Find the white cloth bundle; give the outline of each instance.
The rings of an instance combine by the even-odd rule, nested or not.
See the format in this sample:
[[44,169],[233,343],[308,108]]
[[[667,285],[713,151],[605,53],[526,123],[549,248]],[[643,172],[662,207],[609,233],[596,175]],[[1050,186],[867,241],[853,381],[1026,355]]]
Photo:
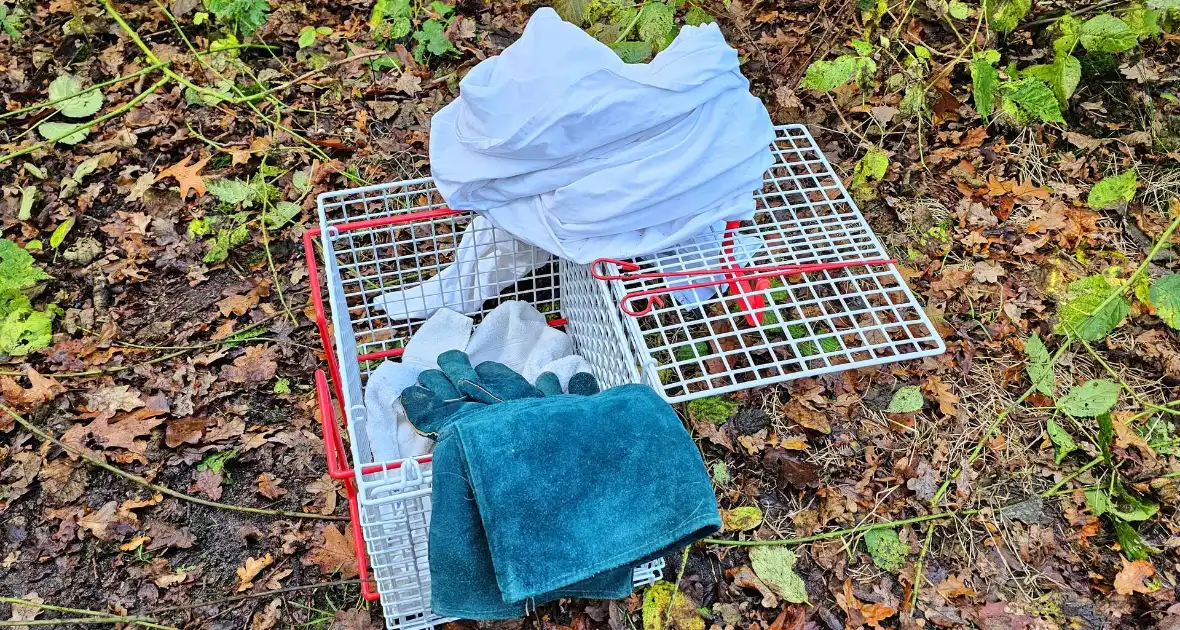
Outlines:
[[518,301],[507,301],[492,310],[473,331],[473,319],[446,308],[439,308],[413,335],[399,361],[385,360],[369,377],[364,394],[369,445],[375,462],[383,462],[430,453],[434,441],[417,433],[405,417],[400,404],[400,395],[407,388],[415,384],[420,373],[428,369],[437,369],[436,357],[448,350],[466,351],[473,366],[486,361],[496,361],[521,374],[531,383],[545,371],[556,374],[564,390],[573,374],[591,371],[588,363],[575,353],[572,341],[565,332],[549,327],[544,316],[530,304]]
[[550,8],[536,10],[520,39],[497,56],[481,62],[462,79],[459,97],[436,113],[431,124],[430,151],[433,178],[450,207],[478,211],[500,228],[533,245],[574,262],[587,263],[599,257],[628,258],[666,250],[692,238],[718,220],[748,218],[754,211],[752,192],[761,187],[763,172],[772,165],[773,126],[763,104],[748,92],[748,82],[740,73],[736,51],[727,45],[716,24],[684,27],[671,45],[646,64],[625,64],[611,49],[557,16]]

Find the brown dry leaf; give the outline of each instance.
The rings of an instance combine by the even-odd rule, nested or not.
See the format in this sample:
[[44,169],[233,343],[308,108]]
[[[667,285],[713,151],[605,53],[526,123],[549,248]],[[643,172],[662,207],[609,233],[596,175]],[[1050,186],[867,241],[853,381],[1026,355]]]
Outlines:
[[421,90],[421,79],[415,75],[409,72],[403,72],[395,82],[394,87],[412,97]]
[[293,569],[284,569],[272,573],[265,584],[266,588],[270,590],[276,590],[282,588],[281,580],[282,580],[288,577],[293,573]]
[[233,365],[223,367],[222,375],[233,383],[263,383],[274,377],[277,370],[277,363],[274,359],[276,349],[268,344],[248,347],[243,355],[234,360]]
[[79,463],[66,458],[61,458],[44,464],[38,474],[43,490],[52,499],[54,504],[61,505],[73,502],[82,496],[86,489],[88,470]]
[[274,598],[260,611],[254,614],[251,620],[250,630],[270,630],[275,627],[278,621],[278,614],[279,608],[283,601],[279,598]]
[[332,514],[335,510],[337,503],[338,492],[340,488],[338,482],[329,475],[325,474],[315,481],[308,483],[305,488],[309,494],[316,495],[323,495],[324,506],[318,512],[325,515]]
[[1115,446],[1125,450],[1134,448],[1147,460],[1154,462],[1156,458],[1155,451],[1141,435],[1128,425],[1136,415],[1132,412],[1126,411],[1117,411],[1112,413],[1112,425],[1115,431]]
[[965,596],[970,597],[975,595],[976,593],[973,589],[965,585],[962,577],[955,575],[949,575],[944,581],[935,585],[935,591],[945,599],[951,599],[956,597]]
[[114,423],[109,423],[104,419],[96,420],[87,427],[95,441],[105,448],[119,448],[142,452],[142,448],[137,447],[135,439],[150,433],[152,429],[164,422],[161,410],[145,408],[123,416]]
[[256,481],[258,492],[268,499],[277,499],[286,494],[288,490],[279,486],[283,479],[275,477],[269,473],[263,473],[258,476]]
[[151,552],[169,548],[190,548],[196,543],[196,538],[187,527],[177,527],[162,521],[155,520],[149,522],[147,531],[150,541],[145,550]]
[[773,609],[778,607],[778,601],[776,596],[769,586],[756,575],[751,568],[743,566],[726,572],[732,574],[735,585],[742,588],[751,588],[757,590],[762,596],[761,604],[763,607]]
[[706,420],[697,420],[693,419],[692,424],[694,432],[700,437],[708,440],[730,451],[734,449],[732,443],[728,437],[717,425],[710,421]]
[[954,417],[957,412],[957,404],[961,398],[951,392],[949,386],[945,383],[937,376],[931,375],[923,385],[922,389],[931,396],[938,402],[940,411],[945,415]]
[[94,537],[104,541],[112,541],[120,539],[137,529],[138,518],[134,513],[118,508],[117,502],[111,500],[97,510],[91,512],[81,517],[78,521],[79,528],[89,531]]
[[119,550],[128,552],[134,550],[141,545],[146,543],[151,539],[147,536],[139,536],[132,538],[129,542],[119,546]]
[[343,535],[335,524],[329,524],[322,529],[322,542],[304,554],[302,561],[305,565],[318,565],[325,576],[340,571],[342,579],[350,579],[358,575],[352,532],[349,528]]
[[379,627],[374,623],[370,612],[366,610],[356,609],[344,609],[337,611],[330,627],[329,630],[378,630]]
[[232,295],[223,299],[218,301],[217,304],[221,312],[222,316],[227,317],[231,315],[244,315],[251,308],[257,305],[259,301],[258,296],[252,293],[248,293],[245,295]]
[[207,157],[189,165],[192,154],[185,156],[181,161],[163,170],[155,177],[154,183],[168,177],[173,177],[179,184],[181,198],[186,199],[190,190],[196,191],[198,198],[206,193],[206,188],[203,180],[198,173],[211,158]]
[[183,583],[188,577],[188,573],[178,570],[176,572],[163,575],[155,578],[154,583],[161,588],[165,588],[177,585]]
[[176,448],[182,444],[196,444],[200,441],[209,422],[209,418],[197,417],[188,417],[169,421],[166,425],[164,443],[170,448]]
[[[17,604],[12,604],[11,615],[8,621],[33,621],[44,610],[36,606]],[[34,591],[27,594],[20,598],[31,603],[44,604],[45,600]],[[29,626],[16,626],[16,628],[21,628],[28,630]]]
[[1146,560],[1138,560],[1129,562],[1122,558],[1123,567],[1115,577],[1114,582],[1115,591],[1123,595],[1131,595],[1135,593],[1149,593],[1154,591],[1155,589],[1145,584],[1145,581],[1155,575],[1156,571],[1152,563]]
[[250,589],[253,585],[253,579],[265,568],[273,564],[274,560],[272,554],[268,553],[266,555],[258,558],[247,558],[243,567],[236,568],[236,574],[239,580],[239,583],[235,592],[242,592]]
[[767,450],[763,456],[763,464],[767,470],[777,474],[779,488],[792,487],[802,489],[818,487],[820,482],[819,469],[817,465],[793,454],[784,449],[775,447]]
[[189,489],[190,492],[200,492],[204,494],[214,501],[219,500],[222,495],[223,490],[221,486],[223,480],[221,474],[209,469],[196,472],[194,484]]
[[86,393],[85,409],[96,419],[103,420],[112,418],[120,411],[131,411],[145,406],[145,404],[137,390],[133,391],[129,385],[103,387]]
[[36,370],[29,368],[28,373],[30,387],[26,389],[17,384],[11,377],[0,377],[0,394],[6,402],[19,408],[26,409],[49,401],[64,391],[64,387],[56,380],[51,377],[42,376]]

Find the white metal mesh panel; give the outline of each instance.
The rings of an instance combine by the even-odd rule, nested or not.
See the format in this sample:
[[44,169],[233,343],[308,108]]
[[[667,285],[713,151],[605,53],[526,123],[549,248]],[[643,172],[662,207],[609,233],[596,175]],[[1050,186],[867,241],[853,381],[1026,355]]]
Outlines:
[[[685,307],[666,294],[653,301],[648,315],[622,317],[629,339],[640,350],[637,358],[642,376],[670,401],[675,402],[823,373],[942,353],[944,344],[894,265],[882,264],[792,275],[776,280],[773,286],[745,293],[761,296],[765,303],[761,308],[730,295],[714,296],[697,306]],[[725,234],[722,249],[727,255],[743,242],[762,242],[748,264],[761,266],[886,259],[887,255],[827,161],[802,125],[776,127],[775,165],[766,173],[763,190],[756,194],[757,210],[754,219]],[[705,235],[674,252],[633,260],[644,273],[733,266],[732,261],[718,255],[717,238]],[[630,293],[666,287],[664,278],[609,280],[612,309]],[[636,299],[631,308],[641,311],[645,302]],[[760,323],[748,319],[761,313]]]
[[638,369],[635,362],[635,353],[624,333],[618,310],[612,307],[606,287],[590,276],[589,267],[562,260],[561,264],[560,277],[563,289],[562,313],[569,320],[566,328],[575,343],[578,353],[591,365],[603,388],[640,382]]

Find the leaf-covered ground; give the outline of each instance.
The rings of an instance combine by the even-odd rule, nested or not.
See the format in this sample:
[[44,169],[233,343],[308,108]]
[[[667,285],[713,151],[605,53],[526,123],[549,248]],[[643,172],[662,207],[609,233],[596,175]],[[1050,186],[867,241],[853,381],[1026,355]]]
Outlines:
[[[680,26],[716,20],[744,60],[743,70],[777,122],[808,124],[948,342],[940,357],[836,374],[694,403],[682,410],[702,449],[728,526],[721,539],[668,559],[667,582],[620,602],[563,601],[501,626],[571,630],[916,627],[1041,628],[1180,627],[1177,580],[1180,569],[1180,404],[1180,233],[1180,127],[1175,0],[1080,3],[1019,0],[670,1],[565,0],[556,7],[629,60],[642,61],[666,44]],[[323,365],[300,242],[321,192],[425,174],[430,115],[451,99],[464,72],[516,39],[536,2],[178,0],[133,2],[0,0],[0,356],[0,396],[0,620],[69,620],[194,628],[371,628],[380,623],[379,606],[360,599],[343,487],[326,474],[312,374]]]

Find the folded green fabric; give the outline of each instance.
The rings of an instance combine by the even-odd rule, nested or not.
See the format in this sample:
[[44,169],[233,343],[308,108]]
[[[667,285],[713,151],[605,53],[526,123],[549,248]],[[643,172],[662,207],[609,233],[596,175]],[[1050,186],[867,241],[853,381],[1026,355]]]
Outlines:
[[[403,403],[410,421],[439,427],[433,463],[434,479],[429,551],[433,610],[438,615],[480,619],[515,618],[529,608],[561,597],[620,598],[631,592],[633,567],[679,548],[720,529],[720,520],[710,481],[695,445],[671,407],[647,386],[629,385],[600,392],[590,375],[576,375],[569,387],[586,395],[556,394],[551,380],[543,376],[531,392],[510,379],[491,386],[480,380],[480,373],[504,376],[498,369],[481,363],[472,374],[462,367],[467,357],[440,357],[439,364],[454,390],[429,378]],[[455,395],[473,385],[490,404],[478,403]],[[506,400],[507,391],[531,397]],[[452,412],[440,421],[444,405],[451,405]]]

